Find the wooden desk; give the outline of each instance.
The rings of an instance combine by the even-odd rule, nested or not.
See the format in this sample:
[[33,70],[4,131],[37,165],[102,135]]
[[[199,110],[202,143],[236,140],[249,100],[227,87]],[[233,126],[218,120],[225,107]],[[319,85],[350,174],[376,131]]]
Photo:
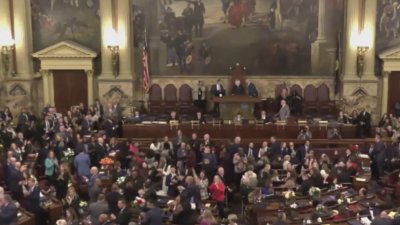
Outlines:
[[18,213],[19,213],[18,220],[18,225],[35,225],[35,218],[34,214],[27,212],[26,210],[20,209]]
[[227,120],[232,120],[239,111],[243,117],[244,118],[252,118],[254,113],[254,108],[255,104],[261,103],[262,101],[260,98],[252,97],[245,95],[234,95],[236,96],[231,95],[233,96],[216,97],[212,98],[214,103],[219,103],[220,114],[222,119]]
[[44,210],[48,213],[50,224],[55,224],[57,220],[61,218],[63,215],[63,208],[62,204],[58,199],[54,198],[51,199],[51,204],[44,206],[42,206]]
[[[185,135],[189,137],[194,132],[196,132],[200,138],[206,133],[210,134],[212,139],[232,139],[236,136],[241,136],[242,139],[265,139],[274,136],[280,139],[296,139],[301,129],[297,124],[290,124],[283,126],[278,126],[274,124],[266,125],[262,127],[257,127],[257,130],[255,124],[244,124],[240,126],[235,126],[232,124],[224,124],[219,127],[213,127],[212,124],[205,124],[193,128],[190,123],[187,124],[181,124],[176,127],[172,127],[167,124],[152,124],[148,125],[138,124],[139,125],[131,124],[123,124],[123,138],[162,138],[166,136],[175,137],[178,129],[182,130]],[[340,126],[339,124],[338,128],[340,131],[343,139],[357,139],[357,128],[354,126]],[[327,128],[314,125],[309,125],[314,139],[327,139]]]

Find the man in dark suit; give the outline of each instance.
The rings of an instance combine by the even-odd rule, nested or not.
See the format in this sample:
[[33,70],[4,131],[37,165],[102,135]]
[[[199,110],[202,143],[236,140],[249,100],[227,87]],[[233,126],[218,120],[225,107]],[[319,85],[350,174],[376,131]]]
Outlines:
[[372,178],[376,179],[377,180],[384,175],[384,168],[386,157],[386,149],[385,145],[381,139],[381,137],[378,133],[375,137],[375,142],[376,142],[374,146],[371,146],[369,154],[372,162],[371,164],[371,168]]
[[260,115],[258,119],[259,121],[263,121],[264,124],[273,122],[273,118],[272,116],[268,116],[265,110],[262,110]]
[[108,211],[108,206],[105,200],[105,198],[104,194],[100,193],[98,197],[96,202],[92,203],[89,204],[88,211],[91,218],[91,221],[93,225],[100,225],[98,221],[99,216],[104,213],[107,213]]
[[[216,84],[212,85],[211,88],[211,95],[214,97],[222,97],[226,95],[226,91],[225,91],[224,87],[223,87],[220,79],[218,79]],[[214,103],[214,112],[220,113],[219,112],[219,103]]]
[[299,163],[303,163],[305,159],[307,153],[308,154],[310,150],[310,141],[308,140],[306,140],[303,146],[301,146],[297,149],[296,153],[296,157]]
[[206,122],[206,121],[203,115],[199,110],[196,114],[195,120],[199,121],[200,124],[205,124]]
[[232,95],[244,95],[245,93],[244,87],[243,86],[240,81],[241,80],[235,80],[234,85],[232,88]]
[[29,116],[25,108],[22,108],[21,111],[20,115],[18,117],[17,126],[16,130],[17,132],[21,132],[25,134],[26,134],[27,131],[29,126]]
[[360,138],[366,138],[371,136],[371,117],[370,113],[366,112],[365,109],[362,109],[360,113],[357,117],[357,119],[358,125],[357,123],[358,129],[358,134]]
[[133,124],[138,124],[142,123],[143,119],[144,118],[140,115],[139,111],[135,111],[131,119],[131,122],[135,123]]
[[254,148],[254,144],[255,143],[251,142],[250,141],[249,146],[246,150],[245,148],[245,155],[246,153],[247,157],[251,157],[255,159],[256,160],[258,160],[258,149],[256,148]]
[[21,196],[21,187],[19,184],[22,179],[22,175],[18,168],[17,168],[20,163],[13,157],[11,157],[9,161],[9,165],[7,165],[6,182],[7,185],[11,192],[12,197],[17,200],[19,200]]
[[91,128],[90,115],[86,115],[84,119],[81,124],[81,128],[80,132],[81,136],[91,135],[90,134]]
[[145,213],[141,213],[141,216],[142,220],[141,224],[146,225],[163,225],[162,218],[163,213],[160,208],[158,208],[155,204],[155,200],[153,199],[147,199],[146,203],[149,210]]
[[116,224],[121,225],[128,225],[130,221],[131,214],[130,209],[127,205],[125,199],[122,199],[118,200],[118,207],[120,210],[118,214],[116,215],[112,214],[111,217],[114,221],[115,219]]
[[0,195],[0,225],[16,225],[18,220],[17,216],[18,210],[16,206],[12,201],[11,197],[8,195]]
[[25,206],[26,210],[34,214],[35,214],[35,224],[47,225],[47,216],[43,209],[41,208],[40,203],[40,190],[38,186],[37,185],[35,178],[29,178],[27,182],[27,187],[23,186],[23,193],[25,197]]
[[110,117],[108,117],[104,124],[105,132],[107,138],[117,137],[118,135],[118,124]]
[[248,96],[254,97],[258,97],[258,92],[255,86],[250,80],[246,79],[246,92]]
[[188,139],[186,136],[184,136],[183,132],[180,130],[177,131],[177,136],[174,138],[173,143],[175,148],[179,148],[180,147],[182,143],[187,143]]
[[281,154],[280,145],[280,144],[273,135],[270,139],[271,145],[271,146],[270,150],[269,155],[272,161],[275,159],[279,158]]

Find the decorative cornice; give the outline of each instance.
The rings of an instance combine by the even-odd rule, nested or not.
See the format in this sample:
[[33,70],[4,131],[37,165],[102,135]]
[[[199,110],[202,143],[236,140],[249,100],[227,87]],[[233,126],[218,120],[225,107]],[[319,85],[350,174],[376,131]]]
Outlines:
[[65,59],[72,58],[94,58],[98,55],[97,54],[96,52],[90,49],[75,42],[69,41],[63,41],[32,54],[33,57],[41,59],[46,58],[67,58]]

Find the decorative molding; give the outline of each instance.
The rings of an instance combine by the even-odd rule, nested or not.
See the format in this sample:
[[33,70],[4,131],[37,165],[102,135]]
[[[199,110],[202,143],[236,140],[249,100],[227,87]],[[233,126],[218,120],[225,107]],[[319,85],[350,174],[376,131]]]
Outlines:
[[120,96],[125,99],[126,98],[128,98],[128,94],[127,96],[124,91],[121,90],[121,86],[119,85],[113,85],[109,88],[111,89],[102,96],[106,98],[110,98],[115,94],[116,94]]
[[368,96],[369,95],[368,93],[364,88],[360,87],[359,88],[354,91],[353,90],[352,96],[360,97],[364,96]]
[[10,90],[9,93],[10,96],[25,96],[27,95],[27,91],[23,88],[23,86],[19,84],[14,84]]
[[97,54],[96,52],[90,49],[75,42],[69,41],[63,41],[32,54],[33,57],[41,59],[46,58],[94,58],[98,55]]

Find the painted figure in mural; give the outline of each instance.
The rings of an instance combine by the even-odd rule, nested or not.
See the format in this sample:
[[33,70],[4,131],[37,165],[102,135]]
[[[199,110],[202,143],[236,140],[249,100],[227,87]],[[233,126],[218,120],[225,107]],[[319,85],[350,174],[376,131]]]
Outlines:
[[191,7],[191,5],[192,4],[188,3],[186,8],[183,10],[182,15],[183,17],[185,30],[191,40],[192,34],[192,32],[194,20],[194,11]]
[[175,39],[174,35],[170,34],[171,33],[167,30],[163,35],[162,33],[161,40],[166,44],[167,56],[167,62],[166,66],[168,67],[175,66],[178,64],[177,61],[177,57],[175,51],[174,45]]
[[221,0],[222,5],[222,9],[224,16],[223,22],[226,23],[226,20],[228,15],[228,11],[230,4],[231,0]]
[[398,4],[397,2],[392,3],[394,4],[388,3],[383,7],[382,15],[380,19],[379,26],[380,32],[384,32],[386,36],[386,38],[390,38],[391,34],[395,38],[397,37],[398,21],[397,17],[400,17],[400,15],[397,14],[398,12],[397,8]]
[[240,27],[242,25],[243,21],[245,18],[246,11],[247,11],[245,2],[243,1],[245,0],[235,0],[233,4],[229,9],[229,23],[234,26],[236,27]]
[[204,19],[205,9],[204,3],[200,0],[193,1],[187,0],[190,3],[194,5],[193,16],[193,23],[195,31],[195,35],[200,38],[203,34]]

